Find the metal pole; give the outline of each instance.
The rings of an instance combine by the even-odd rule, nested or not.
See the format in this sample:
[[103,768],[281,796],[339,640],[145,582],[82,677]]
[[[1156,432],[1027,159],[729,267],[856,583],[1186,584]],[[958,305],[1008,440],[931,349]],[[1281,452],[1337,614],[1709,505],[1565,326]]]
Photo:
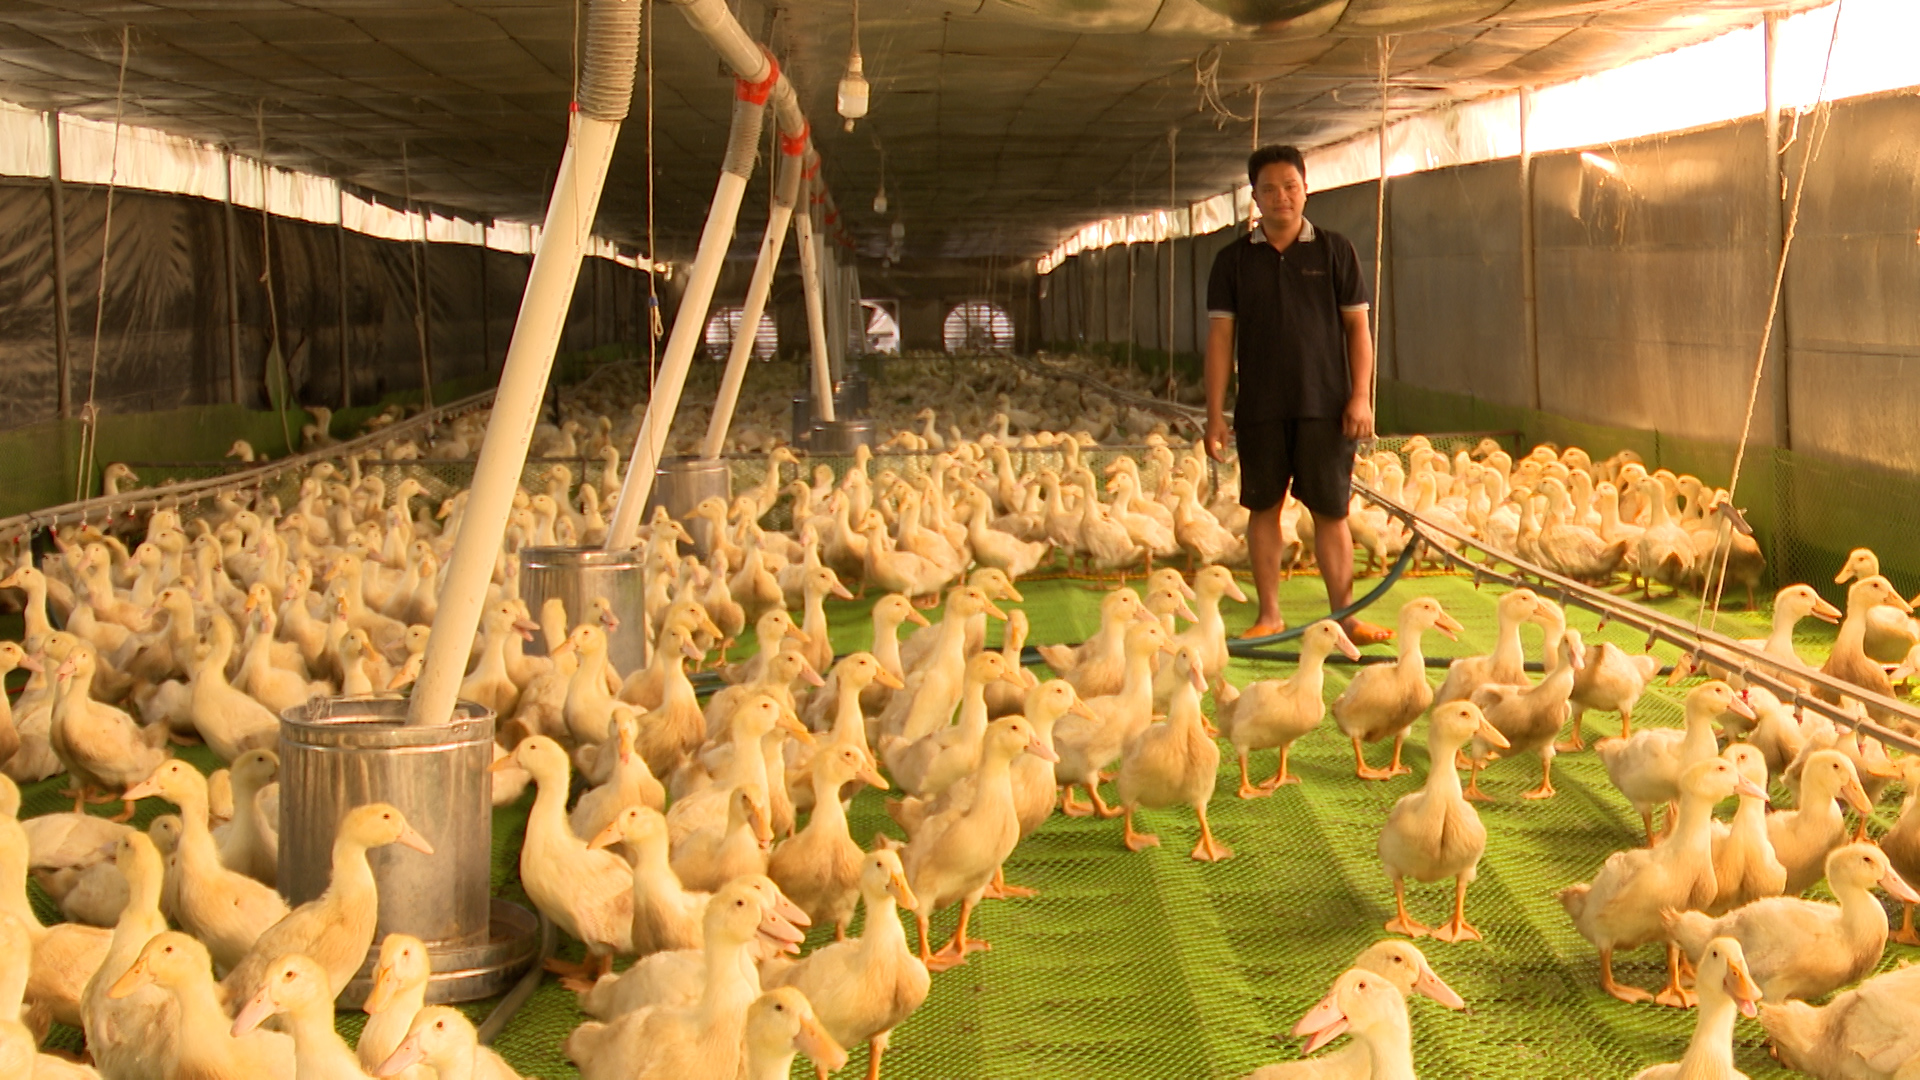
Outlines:
[[1540,360],[1538,343],[1533,169],[1530,133],[1531,89],[1523,86],[1518,92],[1520,153],[1519,158],[1521,275],[1524,355],[1528,377],[1529,408],[1537,413],[1542,407]]
[[225,170],[224,201],[225,267],[231,402],[238,405],[242,401],[240,342],[240,318],[238,304],[238,278],[236,236],[237,226],[233,201],[233,162],[231,150],[222,151]]
[[[1781,158],[1779,102],[1777,98],[1778,14],[1769,12],[1764,21],[1764,52],[1765,132],[1768,167],[1767,177],[1769,197],[1777,203],[1776,212],[1767,216],[1769,248],[1777,262],[1782,256],[1788,207],[1784,195],[1784,165]],[[1774,379],[1776,445],[1782,449],[1792,449],[1790,351],[1787,340],[1791,293],[1783,290],[1774,333],[1770,336],[1768,364]]]
[[[809,195],[807,207],[796,212],[793,219],[800,259],[812,359],[814,414],[820,421],[833,422],[837,419],[834,409],[821,269],[822,255],[812,220],[811,204],[821,196]],[[811,192],[819,167],[819,160],[817,156],[809,158],[803,173],[803,188]]]
[[781,136],[782,153],[775,182],[775,192],[761,248],[742,309],[741,319],[717,396],[702,450],[702,457],[711,461],[720,457],[755,344],[759,322],[765,307],[797,200],[805,139],[791,140]]
[[642,514],[648,500],[694,354],[702,338],[711,300],[731,239],[756,154],[767,99],[778,76],[778,67],[764,54],[761,80],[736,79],[736,97],[726,156],[684,292],[614,510],[608,531],[607,550],[623,550],[635,543]]
[[52,269],[54,289],[54,335],[58,384],[57,399],[57,416],[63,419],[71,417],[72,403],[70,343],[70,319],[66,249],[66,216],[64,204],[64,184],[58,111],[50,111],[46,114],[49,151],[49,186]]
[[338,367],[341,386],[340,408],[344,410],[352,407],[351,369],[349,339],[348,276],[346,267],[347,257],[347,231],[344,224],[344,188],[336,186],[337,206],[336,239],[338,307]]
[[479,308],[482,351],[480,370],[484,373],[491,368],[490,306],[488,268],[490,249],[487,244],[487,235],[493,226],[490,219],[482,225],[482,241],[479,248]]

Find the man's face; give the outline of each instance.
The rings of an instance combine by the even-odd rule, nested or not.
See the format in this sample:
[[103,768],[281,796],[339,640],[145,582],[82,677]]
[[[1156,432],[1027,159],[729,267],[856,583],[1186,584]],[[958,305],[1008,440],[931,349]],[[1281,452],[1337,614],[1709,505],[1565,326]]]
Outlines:
[[1279,162],[1266,165],[1261,170],[1253,190],[1253,198],[1263,218],[1283,227],[1291,227],[1301,218],[1308,192],[1305,182],[1299,171],[1291,163]]

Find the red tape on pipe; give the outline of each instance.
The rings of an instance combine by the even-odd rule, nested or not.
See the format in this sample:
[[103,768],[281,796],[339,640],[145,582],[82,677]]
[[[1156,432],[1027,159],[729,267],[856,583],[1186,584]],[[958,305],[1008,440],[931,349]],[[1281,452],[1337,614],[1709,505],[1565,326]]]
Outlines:
[[736,78],[735,89],[737,99],[755,105],[764,106],[780,76],[780,69],[777,59],[762,46],[762,51],[769,63],[768,75],[758,83],[750,82],[744,79]]

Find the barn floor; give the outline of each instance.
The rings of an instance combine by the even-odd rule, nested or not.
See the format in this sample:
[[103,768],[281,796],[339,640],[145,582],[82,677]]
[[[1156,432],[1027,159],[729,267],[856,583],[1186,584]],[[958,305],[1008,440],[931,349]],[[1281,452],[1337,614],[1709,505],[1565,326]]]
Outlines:
[[[1238,800],[1230,751],[1223,763],[1212,814],[1217,834],[1237,857],[1211,866],[1186,858],[1198,830],[1186,809],[1142,814],[1142,828],[1162,834],[1164,847],[1133,855],[1120,844],[1120,822],[1056,817],[1013,853],[1008,879],[1040,890],[1038,898],[985,904],[973,925],[994,949],[935,979],[930,1000],[894,1036],[885,1071],[894,1079],[978,1077],[1230,1078],[1298,1054],[1286,1032],[1392,914],[1391,892],[1374,853],[1377,830],[1393,801],[1417,786],[1425,772],[1424,723],[1416,725],[1406,758],[1416,775],[1383,784],[1353,778],[1350,750],[1330,725],[1298,743],[1291,763],[1304,782],[1256,802]],[[1538,779],[1532,760],[1495,763],[1482,783],[1499,800],[1480,809],[1491,838],[1467,907],[1485,942],[1423,945],[1435,969],[1469,1004],[1462,1014],[1414,1002],[1415,1058],[1423,1075],[1484,1079],[1624,1077],[1651,1063],[1677,1060],[1693,1027],[1692,1014],[1617,1002],[1598,991],[1596,957],[1554,899],[1556,889],[1588,878],[1611,851],[1636,843],[1640,823],[1589,752],[1561,756],[1554,768],[1558,797],[1540,804],[1517,798]],[[581,1017],[570,995],[549,979],[511,1022],[496,1047],[527,1076],[573,1077],[559,1043]],[[1476,591],[1464,576],[1402,579],[1372,614],[1384,623],[1406,598],[1432,594],[1467,627],[1458,645],[1429,636],[1428,655],[1484,654],[1494,641],[1493,590]],[[1023,582],[1034,642],[1081,640],[1096,628],[1099,594],[1076,580]],[[521,900],[514,866],[526,801],[495,812],[496,891]],[[1757,1023],[1740,1021],[1736,1063],[1755,1079],[1789,1075],[1769,1058]],[[867,645],[866,604],[843,602],[830,611],[840,651]],[[1678,726],[1683,687],[1652,689],[1638,714],[1648,724]],[[857,799],[851,818],[856,839],[895,829],[871,791]],[[1445,917],[1451,885],[1409,886],[1412,912],[1429,924]],[[1295,619],[1325,606],[1318,579],[1301,576],[1286,586],[1285,609]],[[1663,955],[1652,946],[1622,957],[1622,981],[1658,985]],[[1589,636],[1638,650],[1645,642],[1621,627],[1594,632],[1594,617],[1575,611],[1570,621]],[[1764,634],[1764,613],[1723,615],[1720,628],[1740,637]],[[27,789],[26,815],[63,808],[52,781]],[[1235,682],[1287,674],[1292,665],[1235,662]],[[1831,628],[1811,623],[1805,652],[1823,652]],[[1329,667],[1326,694],[1337,695],[1353,669]],[[1250,609],[1227,604],[1230,630],[1250,622]],[[1589,718],[1588,736],[1605,735],[1615,718]],[[1697,600],[1660,604],[1692,620]],[[934,920],[937,938],[951,931],[954,911]],[[844,1075],[863,1072],[867,1053],[859,1048]],[[1256,776],[1272,770],[1271,752],[1255,756]],[[346,1013],[339,1028],[356,1033],[361,1014]],[[1916,950],[1891,946],[1887,966]],[[149,800],[138,821],[165,811]],[[1538,634],[1528,630],[1528,654],[1538,655]],[[476,1020],[492,1005],[471,1005]]]

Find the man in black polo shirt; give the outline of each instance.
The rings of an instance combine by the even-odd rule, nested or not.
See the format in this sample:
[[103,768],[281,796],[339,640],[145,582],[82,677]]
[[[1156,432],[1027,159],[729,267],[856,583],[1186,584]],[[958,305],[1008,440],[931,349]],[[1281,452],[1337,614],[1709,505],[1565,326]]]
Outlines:
[[[1313,515],[1315,552],[1332,611],[1350,603],[1354,549],[1347,519],[1356,442],[1375,433],[1371,391],[1374,362],[1368,320],[1370,301],[1353,246],[1344,236],[1316,227],[1303,216],[1307,193],[1304,158],[1293,146],[1267,146],[1250,156],[1248,172],[1261,222],[1246,238],[1233,241],[1215,257],[1208,286],[1209,331],[1205,370],[1208,411],[1206,449],[1218,461],[1228,436],[1224,410],[1229,373],[1238,373],[1238,389],[1233,427],[1241,465],[1241,504],[1250,511],[1248,540],[1260,612],[1247,637],[1264,636],[1284,627],[1278,603],[1281,537],[1279,511],[1289,490]],[[1350,618],[1344,624],[1356,644],[1380,643],[1392,635],[1385,629]]]

